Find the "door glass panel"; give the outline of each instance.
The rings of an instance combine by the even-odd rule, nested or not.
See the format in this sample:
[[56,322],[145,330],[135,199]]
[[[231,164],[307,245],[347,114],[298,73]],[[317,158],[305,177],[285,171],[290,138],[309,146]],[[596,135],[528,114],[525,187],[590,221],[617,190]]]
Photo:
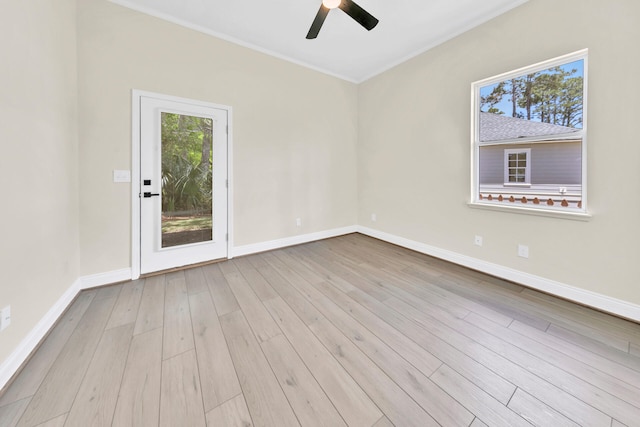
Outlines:
[[213,120],[209,118],[162,112],[161,116],[162,210],[162,248],[209,241],[213,240],[213,223],[212,208],[213,204],[212,181],[212,162]]

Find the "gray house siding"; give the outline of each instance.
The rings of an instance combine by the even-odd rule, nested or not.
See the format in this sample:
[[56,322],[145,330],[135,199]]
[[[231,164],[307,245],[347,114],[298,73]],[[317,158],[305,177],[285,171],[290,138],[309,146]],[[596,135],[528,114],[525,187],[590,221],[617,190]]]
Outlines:
[[504,183],[504,150],[505,146],[482,146],[479,150],[479,163],[480,167],[479,172],[479,181],[480,185],[495,184],[500,184]]
[[531,185],[538,185],[552,184],[557,185],[580,185],[582,176],[581,151],[581,141],[565,141],[559,142],[507,145],[483,146],[479,148],[480,158],[479,185],[504,184],[504,149],[531,148]]

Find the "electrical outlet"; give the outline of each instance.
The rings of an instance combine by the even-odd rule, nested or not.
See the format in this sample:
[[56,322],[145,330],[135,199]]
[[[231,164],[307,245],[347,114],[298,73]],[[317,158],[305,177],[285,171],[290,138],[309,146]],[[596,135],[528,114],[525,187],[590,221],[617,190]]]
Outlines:
[[377,215],[374,213],[372,213],[371,216],[371,220],[372,222],[376,222],[377,220]]
[[525,245],[520,245],[522,244],[518,245],[518,256],[521,257],[525,258],[529,258],[529,247]]
[[474,241],[475,245],[480,246],[484,245],[483,244],[483,237],[481,236],[476,235]]
[[301,218],[296,218],[296,226],[299,227],[302,225],[301,220]]
[[0,313],[0,331],[5,329],[10,325],[11,321],[11,313],[10,306],[7,306],[1,310]]

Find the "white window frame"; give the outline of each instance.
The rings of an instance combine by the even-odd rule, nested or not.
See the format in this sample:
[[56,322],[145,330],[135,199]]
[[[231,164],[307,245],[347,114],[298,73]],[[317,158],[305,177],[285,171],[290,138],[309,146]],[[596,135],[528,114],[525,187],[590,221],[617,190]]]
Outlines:
[[[531,149],[529,148],[512,149],[506,148],[504,151],[504,185],[514,187],[529,187],[531,184]],[[509,155],[512,154],[519,154],[524,153],[526,157],[525,176],[525,181],[521,183],[519,182],[510,182],[509,179],[510,174]]]
[[[469,207],[493,210],[553,217],[570,219],[587,220],[592,217],[587,210],[587,132],[588,120],[587,116],[588,76],[588,49],[583,49],[578,51],[477,81],[471,84],[471,183]],[[553,135],[559,139],[570,136],[581,139],[582,189],[581,195],[582,205],[581,209],[569,211],[547,206],[543,204],[535,206],[523,206],[515,204],[500,204],[482,199],[479,194],[480,146],[501,145],[508,149],[509,144],[515,145],[541,141],[542,137],[528,137],[511,140],[491,141],[480,142],[480,89],[483,87],[528,74],[567,64],[578,60],[583,60],[583,109],[582,114],[583,126],[581,131],[563,135]],[[527,165],[527,182],[530,182],[530,160]],[[524,151],[524,149],[519,149],[515,151]],[[517,186],[512,183],[508,186]]]

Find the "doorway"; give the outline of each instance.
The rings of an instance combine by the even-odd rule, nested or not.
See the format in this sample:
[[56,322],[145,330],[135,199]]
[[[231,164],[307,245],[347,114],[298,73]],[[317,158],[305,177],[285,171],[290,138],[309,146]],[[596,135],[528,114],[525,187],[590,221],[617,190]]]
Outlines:
[[139,271],[133,271],[134,278],[140,275],[228,257],[228,211],[229,201],[228,180],[229,124],[230,108],[198,101],[134,91],[134,104],[139,105],[137,110],[139,131],[139,170],[133,174],[138,181],[134,187],[139,215],[137,219],[138,233],[132,237],[139,242]]

